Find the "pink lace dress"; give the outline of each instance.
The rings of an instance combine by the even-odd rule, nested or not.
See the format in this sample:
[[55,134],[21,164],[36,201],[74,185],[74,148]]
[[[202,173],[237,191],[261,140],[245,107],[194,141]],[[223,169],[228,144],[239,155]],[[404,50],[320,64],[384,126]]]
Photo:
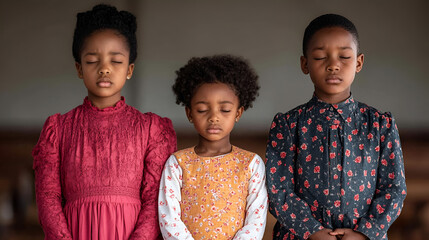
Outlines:
[[176,150],[176,137],[170,120],[151,113],[142,114],[134,108],[125,104],[123,97],[115,106],[101,110],[93,106],[87,98],[83,104],[63,115],[57,114],[49,117],[45,123],[38,142],[33,151],[37,202],[40,222],[44,230],[46,239],[156,239],[160,238],[157,214],[157,201],[160,178],[164,164],[170,154]]

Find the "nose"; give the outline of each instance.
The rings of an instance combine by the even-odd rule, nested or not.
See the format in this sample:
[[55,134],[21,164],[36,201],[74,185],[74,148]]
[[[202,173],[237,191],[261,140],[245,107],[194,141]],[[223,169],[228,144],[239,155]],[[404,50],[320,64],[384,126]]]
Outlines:
[[111,73],[111,71],[108,65],[106,64],[102,64],[104,65],[101,65],[98,73],[101,75],[106,75]]
[[328,64],[327,69],[329,72],[333,72],[338,71],[340,70],[339,61],[334,59],[331,59]]
[[215,123],[219,122],[219,118],[216,112],[212,111],[208,119],[209,122],[211,123]]

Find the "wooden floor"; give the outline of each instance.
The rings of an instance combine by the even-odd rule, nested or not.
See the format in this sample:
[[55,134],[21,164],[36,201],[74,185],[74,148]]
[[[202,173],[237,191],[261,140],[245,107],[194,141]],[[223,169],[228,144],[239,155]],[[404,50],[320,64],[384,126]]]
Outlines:
[[[38,223],[36,207],[34,197],[34,190],[31,151],[37,141],[39,132],[7,131],[2,130],[0,134],[0,239],[16,240],[43,239],[43,232]],[[429,135],[420,133],[401,134],[408,191],[403,212],[390,229],[388,233],[390,240],[397,240],[408,239],[419,240],[428,239],[429,233]],[[231,140],[233,144],[257,153],[264,159],[267,136],[263,134],[245,134],[233,135]],[[197,138],[193,136],[178,133],[178,149],[195,145]],[[271,239],[272,230],[275,220],[269,213],[264,239]]]

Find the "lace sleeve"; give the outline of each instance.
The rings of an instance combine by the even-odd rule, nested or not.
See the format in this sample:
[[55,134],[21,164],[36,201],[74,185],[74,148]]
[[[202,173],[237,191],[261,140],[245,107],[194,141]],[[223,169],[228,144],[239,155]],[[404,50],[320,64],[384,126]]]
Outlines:
[[158,221],[158,195],[161,175],[165,163],[168,158],[176,149],[176,136],[171,121],[167,118],[162,118],[154,114],[150,114],[151,120],[147,151],[144,161],[144,168],[142,186],[142,195],[141,193],[142,206],[135,229],[130,239],[161,239],[160,231]]
[[35,184],[37,207],[38,205],[39,220],[45,233],[45,239],[73,239],[68,229],[68,225],[62,207],[62,196],[60,176],[60,162],[58,140],[58,119],[60,115],[56,114],[48,118],[45,123],[37,144],[34,148],[32,153],[34,160],[33,167],[35,171]]

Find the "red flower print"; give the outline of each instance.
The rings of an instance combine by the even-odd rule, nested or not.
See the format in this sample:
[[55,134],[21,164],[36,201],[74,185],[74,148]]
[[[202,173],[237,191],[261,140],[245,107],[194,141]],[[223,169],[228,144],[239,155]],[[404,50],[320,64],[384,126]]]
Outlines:
[[385,136],[383,134],[380,138],[380,141],[383,142],[385,141]]
[[359,188],[360,192],[363,192],[365,187],[364,185],[360,185]]
[[359,144],[359,149],[362,150],[364,149],[364,144]]
[[277,146],[277,142],[276,141],[272,141],[271,144],[274,148],[275,147]]
[[338,125],[331,125],[331,129],[334,130],[336,130],[338,127]]
[[376,146],[375,149],[376,152],[379,152],[380,148],[379,146]]
[[356,201],[359,201],[359,194],[356,194],[354,197],[355,202]]
[[364,176],[367,176],[367,170],[364,170]]
[[351,117],[348,117],[346,120],[346,122],[350,123],[352,121]]
[[368,139],[373,139],[373,134],[371,133],[370,132],[367,136]]
[[293,220],[294,219],[296,218],[296,215],[293,213],[291,213],[290,216]]
[[307,150],[307,144],[303,143],[301,146],[302,151],[303,150]]
[[312,137],[312,142],[315,142],[318,138],[319,137],[316,136]]
[[317,126],[317,130],[320,132],[324,131],[323,130],[322,126],[320,124],[318,125]]
[[370,189],[371,187],[371,185],[369,181],[367,184],[367,188]]
[[280,140],[283,139],[283,135],[281,133],[277,133],[276,137],[278,137],[276,138]]
[[302,109],[298,109],[298,113],[301,114],[302,113]]
[[391,218],[388,214],[386,217],[386,220],[389,222],[391,222]]
[[312,119],[310,117],[307,121],[307,123],[309,126],[312,122]]
[[338,179],[338,175],[336,174],[335,173],[333,177],[336,181]]
[[372,201],[371,197],[370,199],[369,197],[366,202],[367,202],[367,205],[370,205]]
[[344,219],[344,214],[340,214],[339,213],[338,218],[342,223]]
[[274,174],[275,173],[277,169],[274,167],[270,168],[271,175],[272,174]]
[[387,160],[386,159],[382,159],[381,161],[382,165],[387,166]]
[[288,168],[289,172],[293,174],[293,167],[290,165]]
[[338,109],[338,105],[336,104],[331,105],[336,109]]
[[350,156],[351,152],[349,149],[346,149],[345,155],[348,157]]
[[353,173],[350,169],[347,173],[347,174],[349,177],[353,176]]
[[350,143],[352,140],[352,136],[350,135],[348,135],[348,139]]
[[375,176],[376,172],[375,169],[372,169],[371,172],[371,176]]
[[395,158],[395,154],[392,152],[389,157],[389,158],[393,160]]
[[315,200],[314,199],[313,204],[316,208],[317,207],[319,206],[318,202],[319,201]]
[[365,222],[367,223],[365,224],[366,228],[371,229],[372,227],[372,226],[369,222]]
[[379,204],[377,204],[376,208],[378,213],[381,214],[385,211],[384,207],[383,209],[382,206]]
[[287,203],[285,203],[282,207],[283,212],[284,211],[287,211],[289,207]]
[[310,235],[310,232],[308,231],[307,230],[304,234],[304,239],[308,239]]
[[277,160],[277,164],[279,167],[282,163],[283,162],[279,160],[278,162]]
[[318,189],[319,188],[319,184],[315,184],[315,189]]
[[355,162],[357,163],[361,163],[361,159],[362,161],[361,156],[357,156],[359,157],[356,157]]
[[388,200],[391,198],[391,194],[388,193],[385,195],[385,199]]
[[346,190],[342,189],[341,189],[340,193],[341,191],[341,196],[344,196],[345,195],[345,191]]
[[281,159],[282,158],[285,158],[286,156],[286,152],[282,151],[280,154]]
[[352,130],[352,134],[355,135],[359,134],[358,133],[358,131],[359,130],[356,129]]
[[344,112],[340,109],[336,110],[338,111],[338,113],[342,114]]
[[271,126],[271,130],[272,129],[276,127],[276,123],[274,122],[272,122]]
[[391,179],[394,179],[395,178],[395,174],[392,172],[393,173],[389,173],[388,177]]
[[290,127],[291,125],[291,128],[294,128],[296,126],[296,122],[292,123],[291,123]]
[[389,141],[387,144],[387,146],[389,149],[392,148],[392,142]]
[[307,154],[306,161],[306,162],[310,162],[312,158],[311,154],[310,153],[308,156]]
[[330,153],[330,157],[331,159],[335,158],[335,153]]
[[304,126],[304,127],[301,128],[302,132],[305,133],[306,133],[308,129]]
[[339,163],[337,166],[338,171],[342,171],[343,168],[342,167]]
[[367,110],[364,108],[360,108],[360,112],[363,113]]
[[280,182],[282,182],[286,179],[285,176],[283,176],[280,178]]
[[304,170],[300,167],[299,169],[298,167],[298,174],[301,175],[302,175],[303,171]]
[[333,141],[332,144],[332,145],[335,149],[337,146],[337,141]]
[[314,171],[314,173],[320,173],[320,166],[315,166]]
[[374,122],[373,125],[374,128],[379,128],[379,123],[378,122]]
[[341,203],[341,201],[337,200],[334,202],[334,206],[336,207],[340,207]]
[[319,147],[320,152],[324,152],[324,147],[322,146]]
[[323,193],[327,196],[329,193],[329,189],[325,189],[324,191],[323,189]]
[[332,122],[336,125],[339,125],[340,123],[340,121],[336,119]]
[[309,182],[307,181],[309,180],[305,180],[304,183],[304,187],[309,188],[310,186]]
[[383,225],[382,223],[380,226],[381,229],[384,229],[385,227],[384,223]]
[[367,156],[367,162],[370,163],[371,161],[371,156]]
[[276,189],[274,185],[273,185],[271,189],[272,193],[277,194],[278,192],[278,190]]
[[319,113],[322,114],[325,112],[325,109],[320,109]]

